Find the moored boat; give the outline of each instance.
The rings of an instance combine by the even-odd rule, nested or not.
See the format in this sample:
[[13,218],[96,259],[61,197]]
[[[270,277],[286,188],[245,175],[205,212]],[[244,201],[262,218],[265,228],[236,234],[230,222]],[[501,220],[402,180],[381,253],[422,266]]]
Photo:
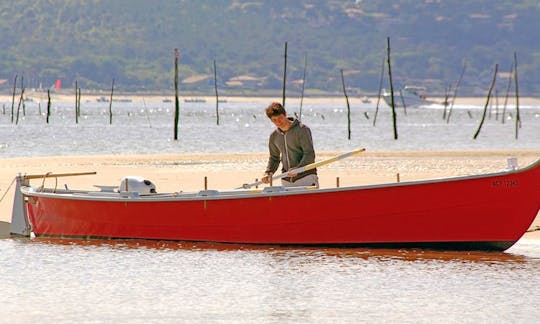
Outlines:
[[185,97],[184,102],[189,103],[205,103],[206,101],[206,99],[202,98],[186,98]]
[[30,180],[57,177],[51,174],[38,176],[18,176],[11,229],[12,234],[61,237],[172,240],[251,244],[345,246],[424,247],[457,250],[505,250],[519,240],[532,223],[540,208],[540,160],[525,168],[488,174],[419,181],[321,189],[307,187],[287,188],[276,186],[259,189],[239,189],[226,191],[204,190],[193,192],[151,193],[134,187],[122,188],[103,187],[98,191],[51,188],[30,185]]
[[[402,108],[426,106],[429,105],[437,103],[427,99],[425,93],[426,89],[424,87],[410,86],[405,86],[397,92],[394,92],[394,100],[396,108]],[[382,92],[382,96],[387,105],[391,107],[392,105],[392,97],[390,91],[383,89]]]

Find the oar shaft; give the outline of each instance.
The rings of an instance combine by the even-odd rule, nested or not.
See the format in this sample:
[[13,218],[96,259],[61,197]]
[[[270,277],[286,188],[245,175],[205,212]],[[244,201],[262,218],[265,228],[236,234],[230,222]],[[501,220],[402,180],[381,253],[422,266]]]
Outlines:
[[[299,173],[319,167],[324,165],[329,164],[348,157],[358,154],[364,151],[365,151],[365,147],[360,149],[356,150],[350,152],[344,153],[335,157],[331,158],[321,161],[312,163],[303,167],[301,167],[293,170],[291,171],[295,173]],[[288,175],[289,172],[284,173]]]
[[[321,161],[312,163],[305,166],[301,167],[273,176],[271,180],[278,180],[291,175],[292,174],[296,174],[316,168],[324,165],[329,164],[348,157],[358,154],[365,151],[365,148],[361,148],[356,150],[344,153],[340,155]],[[236,189],[247,189],[253,186],[259,185],[264,183],[261,179],[259,181],[247,184],[245,184],[241,187]]]
[[80,172],[78,173],[61,173],[53,174],[55,173],[50,173],[35,175],[23,175],[22,177],[29,180],[32,179],[52,178],[63,177],[73,176],[90,175],[94,175],[97,173],[95,172]]

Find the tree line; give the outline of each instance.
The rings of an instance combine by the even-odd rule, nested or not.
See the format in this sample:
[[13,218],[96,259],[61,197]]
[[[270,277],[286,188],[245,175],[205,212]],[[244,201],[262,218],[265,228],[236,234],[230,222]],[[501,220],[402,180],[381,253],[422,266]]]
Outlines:
[[[3,91],[9,89],[15,75],[24,76],[27,88],[48,88],[59,78],[67,88],[72,88],[77,80],[79,86],[86,89],[107,89],[114,78],[119,90],[140,91],[173,88],[173,48],[180,50],[179,71],[182,89],[213,94],[213,60],[217,62],[219,87],[225,91],[259,92],[265,90],[279,90],[282,85],[282,49],[285,42],[289,44],[287,80],[290,91],[300,91],[305,72],[305,94],[337,93],[341,91],[341,70],[352,90],[351,94],[377,93],[381,60],[384,56],[387,36],[392,39],[395,85],[418,84],[440,94],[458,78],[465,61],[468,68],[463,78],[461,95],[484,95],[491,79],[493,64],[500,64],[499,74],[510,73],[513,52],[520,56],[521,95],[534,95],[540,91],[540,43],[536,31],[540,29],[540,8],[534,0],[501,0],[494,3],[488,0],[467,1],[333,1],[329,0],[283,1],[208,0],[175,2],[160,0],[150,2],[141,0],[87,1],[66,0],[48,1],[13,0],[0,3],[0,33],[3,43],[0,49],[0,80],[6,80],[0,86]],[[241,75],[257,79],[251,84],[231,82]]]

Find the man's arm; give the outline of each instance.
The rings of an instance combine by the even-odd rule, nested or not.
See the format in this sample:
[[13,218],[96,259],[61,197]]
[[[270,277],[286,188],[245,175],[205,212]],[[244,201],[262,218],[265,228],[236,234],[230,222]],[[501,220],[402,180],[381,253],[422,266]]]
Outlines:
[[280,152],[277,146],[274,142],[273,140],[273,136],[271,135],[270,137],[268,147],[269,145],[269,157],[267,165],[265,172],[266,175],[270,174],[271,175],[275,173],[280,163]]

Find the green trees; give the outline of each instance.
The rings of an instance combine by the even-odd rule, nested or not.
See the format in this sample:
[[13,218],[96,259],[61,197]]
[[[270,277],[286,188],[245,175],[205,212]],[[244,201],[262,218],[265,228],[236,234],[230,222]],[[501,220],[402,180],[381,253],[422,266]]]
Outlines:
[[[342,68],[346,74],[347,82],[362,91],[377,92],[380,62],[384,54],[386,36],[392,38],[395,81],[420,83],[440,93],[459,76],[464,59],[469,67],[463,81],[463,91],[477,87],[484,88],[489,81],[493,64],[498,62],[503,69],[510,64],[514,50],[520,57],[522,94],[540,93],[540,39],[537,32],[540,28],[540,8],[534,0],[500,0],[495,7],[491,0],[460,1],[456,0],[440,1],[335,1],[327,0],[293,1],[233,0],[166,1],[121,0],[111,1],[94,0],[78,1],[73,0],[43,1],[18,0],[0,2],[0,79],[12,79],[15,74],[24,75],[30,86],[51,84],[59,77],[68,88],[78,79],[80,87],[108,89],[112,77],[116,79],[119,88],[126,90],[172,89],[172,49],[178,47],[180,51],[180,79],[200,74],[210,74],[213,59],[219,63],[222,83],[236,76],[247,75],[265,79],[264,87],[279,89],[282,65],[282,49],[285,42],[289,43],[288,78],[291,82],[302,78],[304,54],[309,54],[306,88],[340,92],[339,72]],[[190,90],[210,91],[212,87],[205,82],[181,86]]]

